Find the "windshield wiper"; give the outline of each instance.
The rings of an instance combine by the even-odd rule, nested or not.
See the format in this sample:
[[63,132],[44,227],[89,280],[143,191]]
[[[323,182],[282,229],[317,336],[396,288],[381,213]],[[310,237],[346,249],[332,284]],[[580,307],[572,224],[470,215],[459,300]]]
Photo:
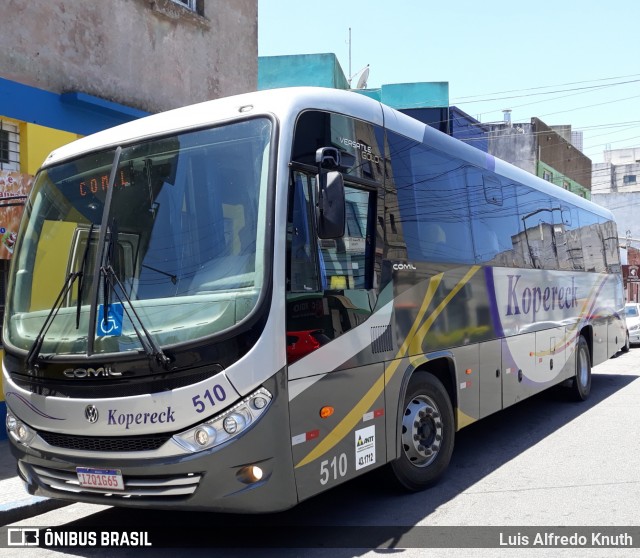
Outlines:
[[144,264],[142,264],[141,267],[147,269],[148,269],[157,273],[169,277],[172,283],[172,284],[176,285],[177,283],[177,276],[175,275],[161,270]]
[[[129,319],[146,355],[154,358],[156,362],[167,370],[171,360],[158,345],[151,334],[146,328],[135,308],[132,301],[108,259],[101,268],[101,272],[104,276],[104,287],[105,291],[104,314],[103,321],[107,320],[110,296],[107,291],[113,292],[120,303]],[[106,253],[110,255],[110,246]],[[113,242],[112,238],[109,242]],[[140,329],[136,326],[136,322]]]
[[76,280],[78,281],[78,294],[76,316],[76,329],[80,328],[79,327],[84,280],[84,271],[90,244],[90,240],[94,227],[93,222],[90,227],[86,245],[84,249],[80,267],[77,272],[69,273],[55,301],[27,355],[26,363],[28,370],[33,371],[35,361],[39,357],[45,336],[63,304],[65,298],[71,289]]
[[110,209],[112,201],[116,175],[122,153],[122,149],[119,145],[115,151],[114,158],[110,172],[103,209],[100,231],[96,253],[96,257],[93,269],[93,277],[97,279],[92,286],[90,314],[89,319],[89,332],[87,346],[87,355],[93,354],[94,350],[97,320],[97,308],[98,294],[102,265],[105,255],[105,250]]
[[68,275],[61,289],[38,334],[27,355],[26,361],[27,369],[32,372],[34,371],[34,364],[39,356],[45,336],[63,304],[64,300],[74,283],[82,274],[82,269]]
[[[146,355],[155,359],[158,364],[167,370],[171,361],[156,343],[144,325],[125,289],[112,267],[113,255],[117,242],[117,230],[115,218],[109,227],[109,219],[114,190],[115,179],[121,156],[122,148],[118,147],[115,152],[114,160],[112,164],[103,210],[102,222],[98,244],[98,250],[94,270],[94,277],[98,278],[93,288],[92,299],[94,303],[91,308],[88,344],[88,353],[92,354],[94,350],[97,327],[97,305],[100,282],[99,278],[104,277],[103,290],[103,321],[107,322],[109,313],[111,292],[115,294],[125,310],[135,332]],[[114,287],[116,283],[120,289],[122,297]],[[123,296],[126,301],[128,305],[123,304]],[[136,326],[136,321],[142,332]]]
[[78,275],[78,293],[77,297],[76,320],[76,329],[79,329],[80,318],[82,302],[82,297],[84,289],[84,272],[91,239],[94,228],[94,223],[91,223],[88,234],[86,244],[84,250]]

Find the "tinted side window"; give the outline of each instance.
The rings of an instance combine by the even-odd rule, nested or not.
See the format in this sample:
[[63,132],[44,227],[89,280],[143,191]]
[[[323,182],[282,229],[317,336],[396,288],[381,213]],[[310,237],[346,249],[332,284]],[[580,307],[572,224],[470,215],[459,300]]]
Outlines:
[[621,271],[619,255],[619,249],[616,223],[613,221],[600,218],[600,228],[603,241],[603,249],[605,260],[606,271],[609,273],[620,273]]
[[378,126],[339,114],[310,110],[303,113],[299,116],[296,126],[292,157],[293,161],[314,166],[317,148],[332,146],[340,150],[342,157],[342,166],[341,171],[345,177],[351,176],[365,179],[382,181],[384,174],[384,159],[382,155],[383,137],[383,130]]
[[459,263],[474,263],[475,257],[471,238],[470,217],[465,182],[465,162],[444,155],[428,146],[389,132],[389,144],[393,177],[398,193],[399,211],[407,247],[408,258],[420,261],[435,261]]
[[568,271],[577,270],[584,270],[584,264],[582,254],[582,248],[580,238],[578,210],[561,204],[555,204],[553,211],[554,234],[557,252],[559,269]]
[[579,211],[579,218],[580,230],[585,271],[603,273],[606,269],[604,257],[603,240],[603,236],[601,233],[598,216],[587,211]]
[[537,269],[557,269],[558,263],[553,224],[553,202],[546,194],[524,186],[517,186],[517,201],[519,213],[519,237],[518,242],[526,267],[531,267]]
[[515,249],[519,231],[515,187],[511,184],[501,184],[497,178],[475,168],[470,168],[467,173],[468,193],[476,262],[498,266],[516,267],[524,264],[522,254]]

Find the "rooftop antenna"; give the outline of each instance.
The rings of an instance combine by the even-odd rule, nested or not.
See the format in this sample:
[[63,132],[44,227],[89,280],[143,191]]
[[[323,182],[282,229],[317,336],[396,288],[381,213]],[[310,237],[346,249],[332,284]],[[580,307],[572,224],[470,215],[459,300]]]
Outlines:
[[352,74],[351,55],[351,27],[349,27],[348,44],[349,49],[348,54],[348,77],[348,83],[350,90],[353,78],[359,74],[361,74],[356,86],[356,89],[363,89],[367,87],[367,82],[369,74],[369,63],[364,67],[354,74]]
[[351,63],[351,27],[349,27],[348,32],[348,75],[350,76],[348,82],[350,88],[351,86],[351,81],[352,77],[351,70],[352,72]]

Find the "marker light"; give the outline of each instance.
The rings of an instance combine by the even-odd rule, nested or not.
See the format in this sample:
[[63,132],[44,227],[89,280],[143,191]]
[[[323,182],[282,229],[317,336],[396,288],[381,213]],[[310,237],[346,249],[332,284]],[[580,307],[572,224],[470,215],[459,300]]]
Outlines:
[[14,441],[28,446],[35,436],[35,432],[30,427],[23,423],[8,411],[6,417],[6,427],[8,433]]
[[16,432],[19,440],[23,442],[28,436],[28,432],[26,428],[23,424],[20,424],[17,428]]
[[230,434],[235,434],[238,429],[238,424],[235,416],[231,415],[224,419],[223,426],[225,431]]
[[173,436],[173,441],[179,445],[182,449],[191,452],[203,451],[219,445],[238,435],[259,419],[262,414],[267,410],[272,400],[272,394],[264,388],[260,388],[231,408],[188,430]]
[[215,441],[216,435],[216,431],[205,424],[204,426],[197,428],[194,435],[194,438],[197,444],[201,446],[207,446],[211,442]]
[[334,408],[330,406],[325,406],[321,408],[320,413],[320,417],[324,419],[329,417],[333,415],[334,413]]
[[14,432],[17,428],[17,421],[15,417],[9,413],[7,413],[6,418],[6,427],[9,432]]
[[263,397],[259,396],[258,396],[253,399],[253,402],[254,408],[259,410],[264,408],[268,403],[267,399]]

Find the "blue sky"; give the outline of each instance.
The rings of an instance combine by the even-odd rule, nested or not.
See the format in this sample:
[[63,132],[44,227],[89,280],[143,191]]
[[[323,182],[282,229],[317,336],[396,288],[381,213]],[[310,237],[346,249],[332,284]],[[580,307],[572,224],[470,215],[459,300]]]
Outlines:
[[595,162],[601,162],[604,148],[640,147],[640,2],[633,0],[586,2],[582,0],[541,0],[526,2],[499,0],[451,0],[444,2],[409,0],[384,1],[380,0],[302,2],[298,0],[259,0],[259,56],[332,52],[336,54],[345,74],[355,74],[369,63],[368,88],[390,83],[445,81],[449,83],[450,102],[483,122],[502,120],[503,109],[512,109],[512,122],[527,122],[535,115],[550,125],[569,124],[584,133],[584,152]]

